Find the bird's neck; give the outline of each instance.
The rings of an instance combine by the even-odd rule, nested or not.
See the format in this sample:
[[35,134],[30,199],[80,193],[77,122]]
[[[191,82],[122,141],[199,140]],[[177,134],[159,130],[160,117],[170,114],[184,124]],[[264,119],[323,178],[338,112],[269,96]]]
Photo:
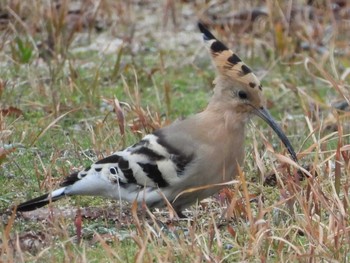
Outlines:
[[216,157],[219,164],[218,169],[222,169],[217,173],[225,177],[221,181],[226,181],[233,178],[231,177],[237,174],[236,166],[237,162],[240,166],[243,162],[244,156],[245,126],[247,119],[246,114],[233,111],[230,107],[222,108],[218,107],[214,104],[210,104],[200,115],[201,124],[199,125],[204,141],[211,145],[213,150],[212,155]]
[[207,107],[203,112],[203,114],[209,123],[215,123],[219,127],[220,127],[227,132],[233,134],[231,133],[237,134],[242,132],[244,133],[246,123],[248,119],[248,114],[244,112],[239,111],[237,106],[236,107],[230,103],[226,103],[220,102],[216,100],[211,100]]

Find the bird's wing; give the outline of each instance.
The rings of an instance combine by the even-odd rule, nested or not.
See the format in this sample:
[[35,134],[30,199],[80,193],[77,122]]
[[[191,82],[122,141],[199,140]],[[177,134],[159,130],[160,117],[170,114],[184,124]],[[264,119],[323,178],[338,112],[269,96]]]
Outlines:
[[139,192],[143,191],[149,195],[145,197],[145,201],[150,204],[160,203],[163,196],[154,193],[159,189],[169,188],[183,179],[182,176],[185,172],[188,166],[193,160],[193,154],[184,153],[180,151],[176,145],[172,145],[165,140],[161,129],[154,133],[146,136],[140,141],[122,151],[118,151],[107,157],[96,162],[82,171],[73,173],[66,177],[61,184],[59,189],[21,204],[17,208],[18,211],[30,211],[48,204],[49,202],[58,200],[67,195],[82,195],[103,196],[116,199],[123,199],[129,201],[139,198]]
[[91,166],[84,170],[69,176],[62,182],[61,186],[68,186],[74,184],[85,177],[98,174],[106,178],[112,183],[119,183],[121,187],[133,184],[143,187],[157,187],[161,188],[166,187],[178,181],[178,179],[184,172],[187,166],[193,159],[193,154],[184,154],[173,145],[168,144],[161,136],[161,129],[157,132],[146,136],[140,141],[122,151],[118,151],[107,157],[98,161]]

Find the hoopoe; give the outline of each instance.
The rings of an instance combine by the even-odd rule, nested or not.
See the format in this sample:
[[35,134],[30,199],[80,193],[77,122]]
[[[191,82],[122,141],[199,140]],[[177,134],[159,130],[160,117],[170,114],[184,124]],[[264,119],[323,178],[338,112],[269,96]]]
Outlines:
[[213,94],[205,110],[197,114],[182,120],[177,121],[146,136],[139,142],[121,151],[116,152],[109,156],[96,162],[84,170],[70,174],[62,183],[61,187],[54,191],[23,203],[17,206],[17,211],[28,211],[36,209],[67,196],[80,195],[101,196],[118,200],[126,200],[130,202],[146,203],[149,208],[160,207],[166,205],[165,198],[169,201],[178,214],[182,215],[181,211],[192,204],[214,194],[221,188],[220,184],[233,180],[238,172],[238,167],[242,164],[244,157],[245,126],[251,115],[255,114],[262,118],[274,130],[286,147],[293,159],[297,161],[296,155],[287,137],[276,123],[265,107],[265,103],[260,82],[248,66],[243,63],[241,59],[221,42],[217,40],[203,24],[199,23],[199,27],[217,70]]

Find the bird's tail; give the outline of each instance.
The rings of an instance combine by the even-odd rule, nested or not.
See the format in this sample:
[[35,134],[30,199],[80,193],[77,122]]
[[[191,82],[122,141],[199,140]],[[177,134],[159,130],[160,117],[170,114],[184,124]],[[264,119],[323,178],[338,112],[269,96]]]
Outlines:
[[65,197],[65,191],[66,187],[62,187],[50,193],[46,194],[20,204],[17,207],[17,211],[23,212],[27,211],[31,211],[44,206],[50,203],[58,200],[64,197]]

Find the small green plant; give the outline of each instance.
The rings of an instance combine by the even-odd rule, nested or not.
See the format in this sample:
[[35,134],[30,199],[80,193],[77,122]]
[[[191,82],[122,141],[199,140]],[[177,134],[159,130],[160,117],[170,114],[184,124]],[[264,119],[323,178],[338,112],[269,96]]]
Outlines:
[[33,47],[29,40],[24,38],[23,39],[20,37],[16,37],[11,45],[11,53],[13,60],[21,64],[28,64],[31,60],[33,56]]

